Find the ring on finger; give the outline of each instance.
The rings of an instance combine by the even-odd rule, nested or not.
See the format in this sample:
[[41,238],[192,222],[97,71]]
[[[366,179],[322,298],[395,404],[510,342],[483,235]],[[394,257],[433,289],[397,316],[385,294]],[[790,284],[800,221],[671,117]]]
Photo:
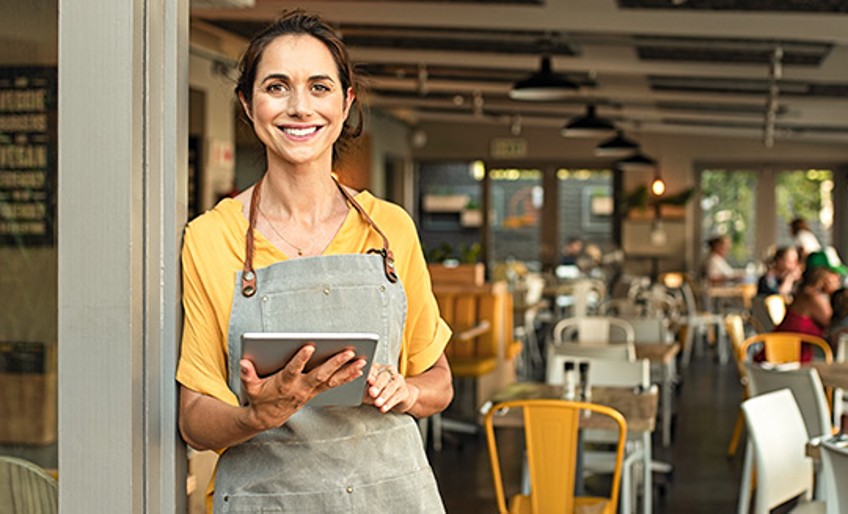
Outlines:
[[378,371],[376,377],[385,372],[388,372],[390,376],[390,380],[394,380],[394,373],[392,369],[388,366],[382,368]]

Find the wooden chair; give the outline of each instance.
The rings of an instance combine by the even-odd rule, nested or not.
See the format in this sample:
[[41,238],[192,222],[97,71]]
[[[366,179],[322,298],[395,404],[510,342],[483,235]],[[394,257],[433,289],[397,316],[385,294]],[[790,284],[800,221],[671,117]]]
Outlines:
[[[743,390],[742,397],[742,401],[747,400],[750,396],[744,363],[745,360],[742,351],[742,346],[745,340],[744,322],[741,315],[737,314],[728,314],[725,318],[725,327],[728,338],[731,344],[732,353],[736,367],[739,380]],[[740,407],[731,438],[727,451],[728,457],[735,456],[742,433],[745,425],[743,413]]]
[[58,486],[57,481],[38,466],[30,462],[17,458],[5,456],[0,456],[0,511],[14,513],[27,513],[54,514],[58,513]]
[[[512,513],[525,513],[540,514],[552,512],[575,513],[581,508],[594,508],[590,511],[602,514],[614,514],[617,510],[626,435],[627,431],[624,417],[614,409],[596,404],[558,400],[517,400],[497,404],[487,413],[484,421],[498,509],[501,514]],[[619,433],[616,445],[615,467],[609,497],[575,497],[574,492],[575,475],[578,451],[578,430],[583,411],[591,411],[592,415],[608,416],[618,427]],[[506,409],[520,409],[522,413],[530,481],[530,494],[517,494],[512,497],[507,508],[493,419]]]
[[741,349],[741,358],[746,361],[750,359],[750,348],[755,345],[763,345],[765,361],[771,363],[777,364],[795,362],[799,362],[801,357],[801,344],[809,344],[820,349],[826,362],[830,363],[833,359],[833,354],[830,345],[822,338],[807,334],[792,332],[769,332],[755,335],[746,339],[743,343]]

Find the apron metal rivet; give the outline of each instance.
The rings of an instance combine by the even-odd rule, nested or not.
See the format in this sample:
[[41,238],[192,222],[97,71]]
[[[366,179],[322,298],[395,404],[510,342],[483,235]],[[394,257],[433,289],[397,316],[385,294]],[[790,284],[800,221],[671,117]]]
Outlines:
[[386,288],[385,285],[381,285],[380,287],[380,291],[383,292],[385,292]]
[[229,496],[227,495],[226,494],[223,498],[223,501],[227,502],[229,500]]
[[329,295],[330,293],[330,289],[329,287],[325,287],[323,291],[325,295]]
[[263,295],[262,297],[262,301],[265,302],[269,301],[268,300],[268,296],[267,295]]
[[353,493],[353,487],[350,487],[350,486],[346,488],[346,492],[349,493]]

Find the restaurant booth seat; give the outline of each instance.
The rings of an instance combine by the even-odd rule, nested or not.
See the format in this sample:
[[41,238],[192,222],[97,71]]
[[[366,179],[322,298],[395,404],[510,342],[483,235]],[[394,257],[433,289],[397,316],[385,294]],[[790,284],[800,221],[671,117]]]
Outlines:
[[465,432],[476,432],[478,408],[498,390],[515,381],[515,360],[521,352],[522,344],[514,339],[513,298],[505,283],[500,281],[481,285],[468,285],[434,284],[434,291],[442,317],[454,332],[445,350],[455,383],[455,405],[451,411],[465,419],[466,423],[453,423],[439,416],[433,417],[434,445],[438,450],[440,446],[440,434],[442,423],[446,430],[456,429]]

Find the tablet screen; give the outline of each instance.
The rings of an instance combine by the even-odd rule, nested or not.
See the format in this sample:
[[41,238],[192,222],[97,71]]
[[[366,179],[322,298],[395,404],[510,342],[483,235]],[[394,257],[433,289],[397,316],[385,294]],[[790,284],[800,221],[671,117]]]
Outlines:
[[[315,351],[304,369],[309,371],[341,351],[351,349],[358,356],[367,360],[361,376],[351,382],[328,390],[314,397],[308,404],[312,406],[333,405],[355,406],[361,404],[366,385],[366,381],[373,359],[379,337],[376,333],[245,333],[242,337],[242,357],[251,361],[260,377],[265,377],[277,372],[285,366],[300,348],[307,344],[314,344]],[[242,397],[243,404],[246,399]]]

